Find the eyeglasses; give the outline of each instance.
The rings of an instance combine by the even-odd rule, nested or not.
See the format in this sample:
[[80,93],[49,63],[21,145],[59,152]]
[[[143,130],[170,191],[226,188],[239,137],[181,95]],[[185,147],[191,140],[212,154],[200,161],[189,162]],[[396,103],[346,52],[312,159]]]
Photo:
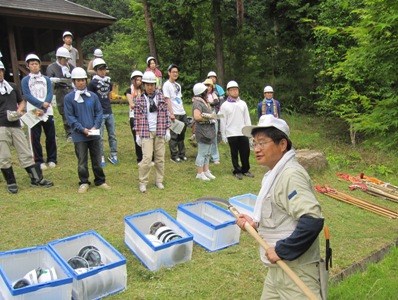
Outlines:
[[250,145],[252,149],[255,149],[257,147],[261,149],[263,149],[264,148],[266,144],[273,142],[275,141],[271,140],[270,141],[258,143],[251,143],[251,145]]

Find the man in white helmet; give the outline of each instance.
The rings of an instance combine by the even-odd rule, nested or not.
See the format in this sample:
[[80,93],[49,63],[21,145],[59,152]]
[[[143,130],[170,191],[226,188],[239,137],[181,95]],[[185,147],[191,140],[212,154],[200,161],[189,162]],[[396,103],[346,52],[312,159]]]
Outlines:
[[[48,169],[47,168],[46,162],[50,168],[56,167],[57,161],[57,154],[56,133],[53,113],[53,109],[51,104],[53,95],[51,80],[46,76],[42,75],[40,71],[41,65],[40,58],[34,54],[28,54],[25,61],[30,73],[22,79],[21,83],[23,95],[27,102],[27,111],[31,111],[33,110],[41,116],[42,120],[33,127],[28,129],[31,147],[34,157],[35,162],[40,165],[42,170]],[[42,146],[40,141],[42,130],[44,131],[46,138],[45,142],[47,158],[45,161]]]
[[92,169],[94,176],[94,185],[106,190],[111,190],[110,186],[105,183],[105,175],[101,163],[101,150],[100,146],[101,140],[99,130],[102,120],[102,108],[99,100],[96,94],[87,90],[87,74],[83,68],[77,67],[72,71],[72,79],[75,87],[74,90],[65,96],[65,114],[72,129],[72,136],[75,148],[75,152],[78,159],[78,166],[79,186],[78,193],[85,193],[89,188],[90,183],[89,179],[88,160],[88,152],[90,154]]
[[112,90],[112,85],[110,77],[106,75],[107,66],[105,62],[102,58],[96,58],[93,63],[93,66],[96,73],[88,85],[88,90],[94,92],[98,97],[100,101],[103,111],[101,127],[101,165],[104,166],[106,165],[104,153],[104,148],[103,144],[105,131],[105,127],[108,134],[108,141],[110,150],[110,154],[107,158],[110,163],[114,164],[118,164],[117,151],[117,142],[115,130],[115,121],[114,116],[112,110],[110,98],[110,94]]
[[280,118],[280,105],[279,101],[274,99],[273,96],[274,91],[273,90],[272,86],[267,85],[264,89],[264,98],[260,103],[259,101],[257,109],[258,111],[258,119],[260,119],[262,115],[270,114],[277,118]]
[[[88,75],[92,76],[96,75],[96,71],[94,70],[93,63],[96,58],[103,58],[103,53],[101,49],[98,48],[94,50],[93,54],[94,58],[91,60],[90,61],[88,65],[87,70]],[[109,71],[107,68],[106,72],[108,73]]]
[[70,58],[70,52],[63,47],[59,47],[56,52],[56,61],[52,63],[47,67],[46,74],[50,79],[53,84],[56,101],[58,110],[62,118],[67,142],[70,143],[72,142],[71,129],[66,119],[64,111],[64,99],[65,95],[73,90],[71,77],[71,73],[74,67],[74,66],[68,63],[68,59]]
[[79,59],[79,54],[77,49],[73,47],[72,43],[73,41],[73,34],[69,31],[65,31],[63,34],[63,43],[64,41],[63,47],[68,50],[70,54],[69,63],[76,67],[77,66],[77,62]]
[[[233,174],[237,179],[242,180],[243,176],[254,177],[254,176],[250,171],[250,165],[249,161],[250,153],[249,138],[243,135],[242,130],[243,126],[251,126],[250,116],[246,102],[239,97],[239,87],[237,81],[230,81],[227,85],[228,96],[225,102],[221,105],[220,112],[224,116],[221,120],[221,133],[223,142],[228,143],[230,148],[231,157],[233,168]],[[241,166],[239,163],[239,157],[241,162]]]
[[19,118],[22,116],[25,107],[25,103],[22,98],[20,91],[14,83],[7,82],[4,78],[5,68],[0,60],[0,168],[7,184],[7,192],[14,194],[18,193],[18,188],[12,166],[11,159],[12,155],[10,147],[12,145],[14,146],[21,166],[26,170],[30,177],[32,187],[49,187],[54,186],[52,182],[44,179],[39,165],[35,164],[24,133],[21,127],[21,122]]
[[148,71],[143,74],[142,82],[145,92],[136,98],[134,110],[135,114],[136,142],[142,148],[143,156],[141,163],[139,165],[139,189],[142,193],[146,192],[147,186],[152,165],[152,156],[154,156],[155,180],[155,186],[160,189],[164,189],[163,181],[164,177],[165,142],[170,140],[170,120],[169,116],[168,105],[161,91],[156,89],[156,77],[153,72]]

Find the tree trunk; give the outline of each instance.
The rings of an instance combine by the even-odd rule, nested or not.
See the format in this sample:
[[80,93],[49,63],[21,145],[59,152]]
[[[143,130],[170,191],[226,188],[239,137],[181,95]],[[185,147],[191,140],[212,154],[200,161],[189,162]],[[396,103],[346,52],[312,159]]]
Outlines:
[[241,29],[243,27],[244,19],[244,0],[238,0],[236,1],[237,15],[237,24],[239,29]]
[[150,55],[154,56],[159,63],[157,53],[155,35],[154,37],[153,27],[150,15],[150,10],[148,2],[145,0],[142,1],[144,10],[145,20],[147,31],[148,41],[149,45]]
[[224,64],[223,45],[222,36],[221,13],[221,0],[213,0],[212,3],[213,7],[214,25],[215,50],[216,51],[217,73],[217,83],[222,86],[224,86]]

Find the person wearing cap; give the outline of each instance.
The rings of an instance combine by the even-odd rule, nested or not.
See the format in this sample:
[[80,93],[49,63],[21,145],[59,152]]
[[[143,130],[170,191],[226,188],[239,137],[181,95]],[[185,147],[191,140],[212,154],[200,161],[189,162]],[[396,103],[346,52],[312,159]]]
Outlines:
[[25,107],[25,103],[17,86],[13,83],[8,82],[4,79],[5,67],[0,60],[0,168],[7,184],[7,191],[15,195],[18,191],[16,180],[12,165],[12,161],[11,144],[15,147],[19,162],[29,175],[32,187],[49,187],[53,186],[53,182],[44,179],[40,165],[35,163],[34,161],[19,118],[23,115],[23,111]]
[[136,102],[134,108],[135,117],[136,143],[142,147],[143,157],[139,167],[139,192],[146,193],[150,172],[152,165],[152,157],[154,157],[155,179],[155,186],[162,190],[165,188],[163,184],[164,174],[165,145],[170,139],[170,118],[167,103],[161,91],[156,89],[156,77],[154,73],[150,71],[146,71],[143,75],[142,80],[145,92],[136,98]]
[[[93,59],[89,61],[87,69],[87,74],[91,76],[97,75],[93,67],[93,61],[97,58],[103,58],[103,53],[101,49],[98,48],[94,50],[93,54],[94,58]],[[109,73],[109,69],[108,70],[107,68],[106,73]]]
[[[251,124],[250,116],[246,102],[239,97],[239,87],[237,81],[228,81],[227,88],[228,96],[226,101],[221,105],[219,113],[224,116],[220,119],[222,141],[229,144],[233,169],[233,174],[237,179],[242,180],[244,175],[250,178],[255,177],[250,171],[250,165],[249,161],[250,153],[249,138],[242,134],[242,128],[245,126],[250,126]],[[239,163],[239,157],[240,158],[241,166]]]
[[247,222],[257,230],[260,235],[270,246],[267,250],[260,248],[260,260],[269,268],[265,280],[261,299],[308,299],[301,291],[275,262],[282,260],[291,268],[320,300],[320,272],[319,267],[320,253],[318,236],[323,227],[324,221],[319,203],[314,193],[310,178],[306,170],[298,163],[290,138],[290,129],[286,122],[271,115],[262,115],[257,126],[245,126],[242,131],[245,136],[254,138],[252,146],[258,164],[269,169],[262,181],[261,188],[256,201],[253,218],[243,214],[239,215],[236,222],[241,229],[245,230],[244,224]]
[[[32,127],[28,129],[31,147],[35,162],[40,165],[41,169],[43,170],[47,169],[46,162],[51,169],[57,166],[57,152],[56,133],[53,113],[53,109],[51,104],[53,95],[51,82],[49,77],[42,75],[40,71],[41,65],[41,60],[36,54],[28,54],[25,60],[26,66],[30,72],[29,74],[22,79],[21,84],[23,95],[27,102],[27,111],[34,111],[40,115],[42,120]],[[46,138],[45,143],[46,147],[47,159],[46,161],[44,159],[42,146],[40,141],[41,139],[42,130],[44,131]]]
[[148,68],[144,71],[150,71],[154,73],[156,77],[156,86],[157,90],[161,90],[162,88],[163,82],[163,78],[162,73],[157,67],[157,61],[155,57],[151,56],[149,56],[146,61],[147,67]]
[[63,34],[63,43],[64,41],[63,47],[67,49],[69,52],[70,53],[70,57],[68,61],[70,63],[75,67],[77,66],[77,62],[79,59],[79,53],[77,49],[73,47],[72,43],[73,41],[73,34],[69,31],[65,31]]
[[59,113],[62,117],[66,140],[68,143],[72,143],[71,129],[66,119],[64,111],[64,96],[73,90],[71,77],[71,73],[74,68],[74,66],[68,63],[68,58],[70,58],[70,52],[63,47],[59,47],[56,52],[56,61],[52,63],[48,66],[46,70],[46,74],[50,79],[53,85],[53,89],[56,97],[56,102]]
[[209,169],[212,143],[216,137],[216,132],[215,128],[216,120],[216,114],[212,110],[210,105],[207,100],[207,87],[202,83],[196,83],[193,88],[194,97],[192,99],[192,112],[195,123],[195,135],[198,145],[198,153],[195,162],[197,169],[196,179],[208,181],[216,178]]
[[94,70],[96,71],[96,75],[94,75],[92,79],[89,83],[87,89],[95,93],[98,97],[100,101],[103,110],[101,128],[100,130],[101,134],[101,165],[104,166],[106,165],[103,146],[105,126],[108,134],[108,140],[110,151],[110,153],[107,158],[110,163],[114,164],[118,164],[117,151],[117,142],[115,130],[115,121],[114,116],[112,111],[111,102],[109,97],[112,90],[112,85],[110,77],[106,75],[107,66],[105,62],[102,58],[96,58],[93,63]]
[[174,64],[170,64],[168,68],[168,72],[169,78],[163,85],[163,94],[168,104],[168,106],[171,122],[173,122],[176,120],[183,122],[185,124],[183,130],[178,134],[172,131],[171,132],[171,138],[169,142],[169,145],[171,160],[173,162],[179,163],[187,160],[186,154],[186,150],[184,142],[185,139],[186,125],[188,122],[187,116],[183,105],[181,85],[175,81],[178,79],[179,71],[178,66]]
[[102,108],[98,96],[94,93],[87,90],[87,75],[84,69],[80,67],[76,67],[72,72],[72,79],[75,87],[73,92],[68,93],[65,97],[65,113],[68,121],[72,129],[72,136],[74,144],[76,156],[78,160],[78,170],[79,184],[78,193],[83,193],[87,192],[91,183],[89,180],[88,157],[88,153],[90,154],[92,169],[94,176],[94,185],[106,190],[111,190],[110,186],[106,184],[105,175],[101,163],[101,140],[99,131],[102,121]]
[[267,85],[269,86],[265,86],[264,91],[264,99],[260,102],[258,104],[258,109],[257,107],[258,113],[258,118],[259,120],[262,115],[270,114],[279,119],[281,115],[280,110],[280,105],[279,101],[274,99],[273,96],[273,91],[274,93],[272,86]]
[[[202,83],[207,87],[207,96],[206,94],[207,101],[210,105],[211,109],[213,113],[217,114],[219,110],[219,105],[220,103],[218,95],[216,92],[214,81],[209,78]],[[220,164],[220,157],[218,147],[218,140],[217,135],[212,142],[211,147],[211,159],[214,163],[215,164]],[[217,134],[219,130],[219,120],[217,120],[215,124],[215,128]]]
[[130,127],[133,135],[135,146],[135,151],[137,163],[141,163],[143,154],[141,146],[137,144],[136,139],[135,117],[134,112],[135,103],[137,98],[143,94],[142,80],[143,72],[136,70],[132,72],[130,78],[131,82],[131,86],[125,91],[125,94],[129,104],[129,117]]

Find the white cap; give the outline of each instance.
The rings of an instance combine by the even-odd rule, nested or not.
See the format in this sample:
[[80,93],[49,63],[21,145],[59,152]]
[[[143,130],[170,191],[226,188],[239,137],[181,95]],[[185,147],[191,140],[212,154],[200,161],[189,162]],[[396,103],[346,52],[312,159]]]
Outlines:
[[73,37],[73,34],[69,31],[65,31],[63,34],[63,39],[64,37],[69,35]]
[[247,126],[243,127],[242,132],[245,136],[250,137],[252,137],[252,130],[258,128],[263,128],[274,127],[286,134],[288,138],[290,134],[290,130],[289,127],[285,121],[283,119],[277,118],[270,114],[269,114],[261,116],[258,125],[254,126]]

